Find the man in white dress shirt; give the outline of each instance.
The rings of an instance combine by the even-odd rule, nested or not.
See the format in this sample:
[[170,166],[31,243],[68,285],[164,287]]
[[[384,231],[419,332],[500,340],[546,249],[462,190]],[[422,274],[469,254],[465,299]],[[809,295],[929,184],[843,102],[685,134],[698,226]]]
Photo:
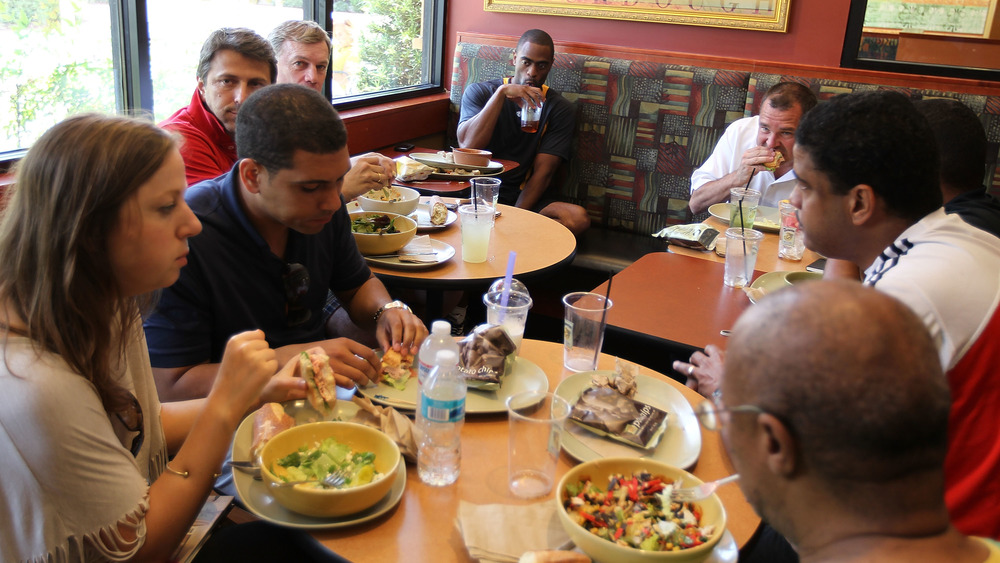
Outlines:
[[[762,193],[760,205],[776,207],[781,199],[788,199],[795,184],[792,149],[796,130],[803,115],[818,103],[815,94],[805,86],[794,82],[779,82],[767,91],[757,116],[740,119],[729,125],[712,154],[692,175],[689,208],[695,213],[703,213],[713,204],[728,201],[731,188],[748,186]],[[767,167],[777,159],[781,159],[776,168]]]

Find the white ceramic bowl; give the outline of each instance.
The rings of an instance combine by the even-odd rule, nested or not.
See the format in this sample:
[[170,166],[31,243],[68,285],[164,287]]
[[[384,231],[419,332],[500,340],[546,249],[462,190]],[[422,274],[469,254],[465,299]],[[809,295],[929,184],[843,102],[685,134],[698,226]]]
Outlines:
[[[284,507],[295,512],[316,517],[333,517],[356,513],[370,508],[387,494],[395,481],[396,471],[405,470],[398,447],[388,436],[378,430],[354,423],[327,421],[296,426],[280,433],[265,444],[261,451],[261,476],[275,500]],[[374,466],[382,477],[367,484],[341,489],[325,489],[299,485],[283,487],[270,487],[271,482],[282,482],[271,470],[275,461],[303,447],[310,447],[330,436],[339,442],[347,445],[355,452],[371,452],[375,453]]]
[[375,255],[390,254],[399,250],[412,240],[416,233],[416,222],[411,218],[393,213],[361,211],[350,213],[351,221],[360,217],[379,215],[386,215],[393,218],[395,227],[401,232],[388,234],[358,233],[353,233],[357,245],[362,255]]
[[555,498],[559,520],[573,542],[590,557],[597,561],[624,563],[658,563],[699,562],[708,557],[725,532],[726,514],[721,502],[716,495],[695,503],[703,510],[701,526],[714,525],[714,531],[704,544],[679,551],[644,551],[626,546],[621,546],[592,534],[571,519],[563,505],[568,496],[566,489],[567,485],[581,481],[583,477],[590,477],[591,481],[605,486],[611,474],[629,475],[645,471],[655,475],[661,475],[672,480],[683,478],[683,486],[688,487],[702,484],[701,480],[686,471],[654,460],[635,458],[603,458],[580,464],[569,470],[559,482]]
[[357,198],[360,206],[365,211],[394,213],[401,215],[409,215],[415,211],[419,203],[419,192],[410,188],[393,186],[391,189],[397,191],[401,197],[398,201],[386,201],[379,199],[375,199],[362,195]]

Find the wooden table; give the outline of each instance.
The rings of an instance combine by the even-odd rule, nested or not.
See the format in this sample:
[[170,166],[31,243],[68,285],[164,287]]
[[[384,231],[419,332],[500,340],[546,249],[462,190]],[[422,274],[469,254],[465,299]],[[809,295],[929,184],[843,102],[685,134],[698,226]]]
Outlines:
[[387,267],[372,263],[368,266],[383,280],[399,286],[423,289],[461,289],[490,282],[505,275],[510,251],[517,252],[514,275],[526,279],[551,271],[569,262],[575,253],[576,239],[566,227],[556,221],[531,211],[500,204],[498,208],[501,214],[496,220],[490,239],[488,258],[484,263],[469,263],[462,260],[460,219],[443,229],[426,232],[434,240],[445,242],[456,250],[455,256],[442,264],[426,269],[410,269]]
[[[314,532],[313,536],[336,553],[352,561],[408,561],[465,562],[472,561],[455,526],[460,500],[480,504],[501,504],[524,505],[534,502],[553,502],[554,493],[535,501],[517,499],[509,493],[506,484],[508,423],[505,415],[469,415],[462,431],[462,451],[461,474],[456,484],[442,488],[430,487],[421,482],[414,467],[407,463],[407,485],[400,505],[388,514],[374,521],[346,529]],[[739,546],[744,546],[761,522],[738,488],[730,485],[720,488],[718,494],[726,509],[729,529]],[[734,471],[727,458],[718,433],[702,430],[701,454],[692,472],[703,480],[718,479]],[[571,375],[562,367],[562,345],[527,339],[523,341],[522,356],[538,365],[548,376],[550,389],[554,389],[564,376]],[[701,399],[699,395],[663,375],[643,368],[640,373],[669,382],[694,404]],[[557,467],[557,480],[577,462],[562,452]],[[613,369],[614,358],[602,354],[598,369]]]
[[[755,269],[763,272],[780,271],[797,271],[804,270],[807,265],[821,256],[807,248],[801,261],[792,261],[778,258],[778,252],[779,234],[763,231],[764,237],[759,250]],[[690,249],[675,245],[670,245],[667,252],[723,263],[725,259],[714,252],[706,252]],[[719,231],[720,237],[724,237],[729,224],[714,217],[709,217],[704,223]]]
[[[671,253],[662,252],[647,254],[613,277],[611,294],[612,308],[607,312],[608,331],[616,329],[624,332],[624,336],[639,341],[653,339],[654,343],[683,347],[688,353],[712,343],[724,347],[725,339],[719,332],[724,329],[731,329],[737,318],[751,303],[742,289],[728,287],[723,284],[724,263]],[[606,282],[592,291],[603,294],[607,291]],[[754,279],[762,274],[761,270],[755,270]]]
[[[490,239],[488,257],[484,263],[469,263],[462,260],[460,219],[443,229],[428,231],[429,236],[434,240],[445,242],[455,249],[455,255],[448,261],[432,267],[419,269],[398,267],[388,267],[370,262],[369,266],[382,282],[391,288],[427,290],[425,322],[443,318],[443,292],[447,290],[484,290],[496,279],[505,276],[510,250],[517,252],[514,275],[523,281],[557,270],[571,261],[576,249],[576,239],[566,227],[554,220],[531,211],[500,204],[498,208],[501,214],[496,220]],[[447,202],[455,202],[453,198],[442,198]]]

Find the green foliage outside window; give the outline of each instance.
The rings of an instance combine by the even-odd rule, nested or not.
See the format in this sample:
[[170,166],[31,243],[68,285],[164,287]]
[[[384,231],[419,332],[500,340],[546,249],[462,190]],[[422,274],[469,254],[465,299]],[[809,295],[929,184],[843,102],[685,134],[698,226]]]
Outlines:
[[361,67],[358,79],[358,89],[362,92],[370,92],[419,84],[423,82],[421,32],[423,6],[421,0],[361,0],[364,11],[376,17],[370,25],[367,33],[362,34],[360,47]]
[[13,150],[29,146],[49,127],[69,115],[87,111],[113,112],[115,108],[112,61],[110,56],[74,60],[73,42],[81,24],[79,4],[68,3],[69,9],[61,13],[59,1],[5,0],[0,6],[0,29],[5,43],[10,40],[12,45],[0,61],[0,125],[7,139],[0,145],[0,150]]

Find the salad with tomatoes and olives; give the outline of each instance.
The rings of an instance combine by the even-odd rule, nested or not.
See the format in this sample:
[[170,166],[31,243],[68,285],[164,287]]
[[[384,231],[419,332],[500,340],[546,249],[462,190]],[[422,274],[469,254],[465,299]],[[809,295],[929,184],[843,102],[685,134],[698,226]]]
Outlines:
[[589,478],[567,485],[563,505],[571,519],[592,534],[620,545],[647,551],[677,551],[687,549],[706,543],[714,531],[714,526],[701,526],[702,512],[700,505],[689,502],[675,502],[671,500],[673,481],[647,472],[625,476],[621,474],[612,475],[605,487],[594,483]]
[[394,226],[394,218],[388,216],[389,215],[371,215],[356,218],[352,220],[352,231],[356,233],[371,234],[389,234],[401,232]]

